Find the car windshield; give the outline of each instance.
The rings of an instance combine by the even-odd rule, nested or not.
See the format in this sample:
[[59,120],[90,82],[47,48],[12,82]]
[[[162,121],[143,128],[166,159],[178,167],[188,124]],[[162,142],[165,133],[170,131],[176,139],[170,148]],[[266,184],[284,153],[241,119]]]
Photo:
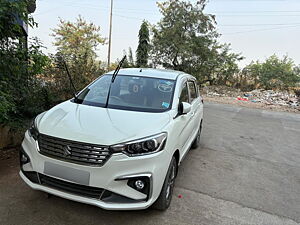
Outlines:
[[118,75],[113,84],[112,82],[109,98],[108,94],[112,76],[110,75],[103,75],[97,80],[81,92],[78,96],[76,103],[101,107],[105,107],[108,96],[108,101],[107,108],[130,110],[148,112],[163,112],[169,110],[171,107],[175,85],[175,81],[165,79],[123,75]]

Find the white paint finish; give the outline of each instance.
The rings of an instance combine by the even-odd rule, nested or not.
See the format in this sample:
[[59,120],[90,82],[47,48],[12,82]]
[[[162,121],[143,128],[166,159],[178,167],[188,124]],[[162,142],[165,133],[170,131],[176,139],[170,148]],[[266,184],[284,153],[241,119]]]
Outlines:
[[150,113],[111,109],[84,105],[75,104],[70,101],[66,101],[48,111],[39,121],[38,125],[39,132],[51,136],[83,142],[104,145],[112,145],[127,141],[129,141],[160,133],[171,120],[170,116],[168,112],[160,113]]
[[[167,79],[176,80],[176,79],[179,75],[183,74],[188,75],[184,73],[184,72],[172,70],[159,69],[145,68],[128,68],[124,69],[120,69],[119,74],[121,75],[125,75],[140,76],[156,78]],[[113,74],[114,72],[115,71],[111,71],[106,74]]]
[[185,115],[178,116],[178,106],[182,83],[188,80],[196,80],[190,75],[175,71],[145,69],[141,72],[137,69],[125,69],[120,71],[120,74],[134,75],[139,73],[143,76],[156,77],[164,79],[177,79],[172,106],[171,110],[161,113],[150,113],[104,108],[77,104],[69,101],[60,104],[46,112],[38,116],[36,120],[39,132],[47,135],[65,139],[88,143],[104,145],[113,145],[134,140],[161,133],[166,132],[168,136],[164,149],[156,153],[141,156],[129,157],[122,153],[115,154],[101,167],[94,167],[67,162],[47,157],[38,153],[38,146],[31,136],[26,132],[22,147],[31,159],[31,166],[32,170],[40,173],[44,173],[44,166],[45,162],[50,162],[73,169],[90,173],[90,180],[89,185],[95,187],[103,188],[133,199],[143,199],[145,195],[129,187],[125,181],[115,181],[116,178],[127,175],[148,173],[152,175],[152,194],[147,202],[136,203],[132,204],[110,204],[61,192],[32,183],[21,175],[27,184],[33,188],[54,194],[69,199],[95,205],[108,209],[141,209],[149,207],[159,196],[172,157],[176,150],[180,150],[180,161],[189,149],[197,133],[203,114],[203,107],[200,96],[191,103],[191,111]]

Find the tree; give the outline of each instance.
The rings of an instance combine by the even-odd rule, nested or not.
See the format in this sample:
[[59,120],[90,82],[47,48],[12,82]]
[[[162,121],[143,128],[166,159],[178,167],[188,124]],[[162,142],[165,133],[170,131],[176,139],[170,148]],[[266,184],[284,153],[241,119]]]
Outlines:
[[128,61],[129,65],[132,65],[130,66],[135,67],[135,63],[133,57],[133,55],[131,47],[129,47],[128,57]]
[[293,60],[287,56],[285,56],[281,59],[276,56],[277,55],[272,55],[263,62],[261,64],[259,61],[253,62],[245,67],[248,75],[248,80],[254,80],[255,87],[259,86],[263,88],[269,89],[274,88],[287,89],[288,87],[292,87],[296,86],[299,81],[300,83],[300,73],[299,69],[295,64]]
[[210,70],[210,74],[214,74],[215,83],[221,85],[236,85],[236,76],[239,72],[239,68],[237,62],[238,61],[244,59],[240,54],[232,53],[229,44],[225,44],[220,46],[219,52],[215,55],[216,63],[216,64],[215,68]]
[[136,52],[136,61],[137,67],[147,67],[148,63],[149,54],[150,50],[150,41],[149,36],[150,36],[149,32],[148,23],[145,21],[143,21],[140,28],[138,38],[139,36],[139,43]]
[[195,75],[200,82],[209,81],[212,85],[223,72],[227,73],[220,81],[225,82],[229,77],[229,73],[235,73],[237,66],[236,61],[240,60],[240,55],[230,53],[229,45],[222,45],[218,43],[217,39],[220,35],[215,30],[216,25],[215,16],[210,14],[205,14],[203,11],[207,5],[207,0],[203,0],[197,1],[194,5],[190,2],[173,0],[169,0],[161,3],[157,3],[163,18],[154,26],[153,31],[151,58],[155,66],[159,65],[164,67],[183,71]]
[[35,101],[32,105],[32,97],[34,97],[37,90],[35,85],[39,74],[47,63],[48,57],[41,52],[42,46],[40,42],[36,39],[31,40],[27,49],[26,43],[27,41],[22,29],[16,22],[17,19],[21,19],[31,27],[37,26],[33,19],[28,13],[28,7],[30,7],[31,3],[30,1],[16,1],[0,0],[0,103],[0,123],[9,123],[24,117],[27,116],[32,117],[38,106],[41,101]]
[[[135,67],[135,64],[133,59],[132,50],[130,46],[128,49],[128,55],[125,49],[123,51],[123,58],[126,54],[126,58],[123,63],[122,67],[125,68],[131,68]],[[120,60],[118,58],[117,61],[114,63],[119,64]]]
[[6,45],[22,36],[22,29],[19,25],[15,23],[17,19],[21,19],[22,20],[31,27],[33,27],[37,25],[34,20],[32,16],[29,14],[28,16],[28,10],[27,8],[31,5],[31,1],[18,1],[4,0],[0,0],[0,36],[1,46],[6,43]]
[[[101,62],[97,61],[96,56],[96,52],[98,45],[104,45],[106,40],[101,36],[100,32],[100,28],[92,23],[87,23],[80,15],[74,23],[60,19],[60,23],[56,29],[53,29],[53,34],[51,35],[55,37],[54,45],[57,47],[57,52],[62,56],[67,63],[72,74],[76,88],[81,89],[87,84],[101,74],[103,71],[100,67]],[[65,73],[61,72],[64,76],[61,78],[66,84],[67,85],[69,81]],[[69,88],[68,92],[72,92]]]
[[[135,67],[135,63],[134,63],[132,51],[131,47],[129,47],[128,51],[128,55],[126,51],[127,50],[123,50],[123,56],[127,55],[125,56],[127,56],[124,62],[123,63],[122,67],[125,68],[131,68]],[[116,62],[117,64],[120,62]],[[117,61],[119,61],[118,59]]]

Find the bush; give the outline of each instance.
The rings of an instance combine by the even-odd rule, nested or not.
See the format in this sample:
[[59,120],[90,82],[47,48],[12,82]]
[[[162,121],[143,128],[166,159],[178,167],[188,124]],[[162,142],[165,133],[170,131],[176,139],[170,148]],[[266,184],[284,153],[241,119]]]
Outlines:
[[16,109],[15,104],[14,106],[13,100],[10,95],[7,94],[0,90],[0,103],[1,101],[0,108],[0,124],[4,123],[9,120],[10,114],[14,113]]

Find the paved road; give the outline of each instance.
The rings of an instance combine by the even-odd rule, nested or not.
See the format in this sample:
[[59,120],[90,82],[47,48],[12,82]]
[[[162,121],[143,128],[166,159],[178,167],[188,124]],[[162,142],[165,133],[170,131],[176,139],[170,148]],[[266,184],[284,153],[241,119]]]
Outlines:
[[[123,224],[206,224],[222,225],[231,224],[244,224],[289,225],[300,224],[300,115],[285,113],[270,112],[211,103],[206,103],[205,108],[205,121],[200,148],[190,152],[180,168],[172,204],[169,210],[165,212],[161,212],[153,210],[112,212],[55,197],[47,199],[45,194],[28,188],[20,179],[17,174],[17,159],[11,159],[0,162],[0,224],[56,225],[97,224]],[[182,198],[177,197],[182,194]]]

